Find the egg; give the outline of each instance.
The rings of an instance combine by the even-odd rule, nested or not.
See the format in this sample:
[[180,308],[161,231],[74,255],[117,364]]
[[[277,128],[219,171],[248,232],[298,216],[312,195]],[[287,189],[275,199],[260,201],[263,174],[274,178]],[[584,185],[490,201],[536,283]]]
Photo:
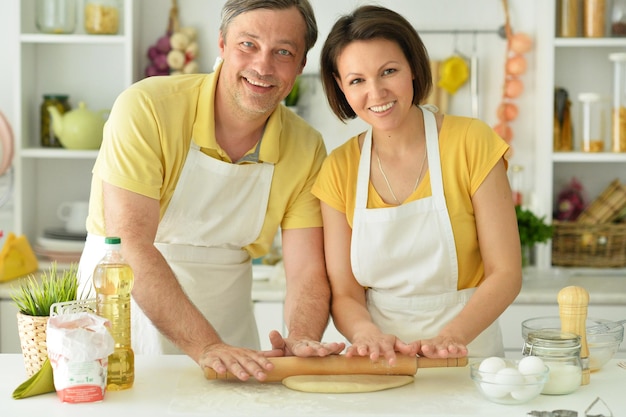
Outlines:
[[525,381],[526,385],[512,391],[511,392],[511,396],[515,399],[521,401],[527,401],[537,396],[541,391],[543,386],[541,384],[537,384],[537,382],[535,378],[531,376],[526,376]]
[[497,372],[497,373],[493,382],[497,384],[504,390],[508,393],[518,389],[522,388],[525,381],[525,377],[515,368],[504,368]]
[[482,382],[480,385],[481,389],[485,395],[491,398],[499,398],[503,397],[511,392],[505,388],[498,385],[494,383],[486,382]]
[[491,357],[484,359],[481,363],[479,367],[479,371],[481,372],[495,374],[506,367],[506,363],[503,358],[497,357]]
[[545,365],[543,361],[540,357],[534,356],[525,356],[519,361],[518,365],[518,369],[521,374],[526,376],[530,375],[534,375],[543,373],[545,369]]

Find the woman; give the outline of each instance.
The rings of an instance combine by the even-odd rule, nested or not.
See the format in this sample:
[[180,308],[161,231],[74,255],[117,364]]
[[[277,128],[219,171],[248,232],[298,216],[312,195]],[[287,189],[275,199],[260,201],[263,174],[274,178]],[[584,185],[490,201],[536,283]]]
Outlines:
[[426,99],[432,86],[428,54],[418,34],[408,21],[393,11],[375,6],[361,6],[335,23],[322,49],[321,66],[323,84],[331,109],[343,121],[360,116],[372,129],[354,137],[331,153],[325,162],[312,192],[322,201],[326,260],[332,291],[332,312],[335,325],[352,343],[345,354],[385,358],[393,364],[397,353],[430,357],[503,356],[502,339],[497,318],[516,297],[521,287],[521,251],[512,195],[506,174],[507,161],[503,158],[509,146],[484,123],[475,119],[437,114],[419,104]]

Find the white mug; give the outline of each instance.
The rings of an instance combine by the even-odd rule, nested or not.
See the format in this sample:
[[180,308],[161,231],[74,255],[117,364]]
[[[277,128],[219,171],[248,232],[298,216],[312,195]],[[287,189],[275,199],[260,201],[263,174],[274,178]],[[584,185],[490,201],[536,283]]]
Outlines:
[[88,202],[82,201],[73,201],[71,202],[64,202],[59,205],[57,211],[58,216],[65,224],[66,231],[74,233],[86,233],[86,221],[88,213]]

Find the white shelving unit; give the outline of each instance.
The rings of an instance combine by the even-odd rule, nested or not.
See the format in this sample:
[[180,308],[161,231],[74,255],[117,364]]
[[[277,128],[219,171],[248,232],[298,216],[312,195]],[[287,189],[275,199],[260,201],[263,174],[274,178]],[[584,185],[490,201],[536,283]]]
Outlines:
[[14,107],[18,110],[14,130],[16,143],[14,217],[16,234],[25,234],[33,246],[46,228],[62,226],[55,213],[60,202],[76,200],[87,201],[89,197],[91,170],[98,152],[40,147],[40,107],[44,94],[68,94],[72,108],[77,108],[79,102],[85,102],[90,110],[110,109],[117,95],[125,88],[137,80],[136,21],[139,14],[136,0],[120,0],[121,18],[119,34],[113,35],[91,35],[84,32],[82,1],[78,1],[76,32],[72,34],[44,34],[37,31],[35,24],[35,0],[22,0],[9,2],[10,11],[18,21],[18,44],[14,72],[16,90]]
[[[575,177],[583,184],[589,202],[596,197],[617,177],[626,183],[626,153],[588,153],[580,152],[580,121],[577,97],[581,92],[595,92],[607,97],[613,97],[613,67],[608,57],[611,52],[626,52],[626,38],[556,38],[556,0],[544,2],[537,2],[538,16],[536,48],[537,64],[537,102],[536,113],[537,133],[535,150],[536,170],[534,180],[534,190],[540,205],[541,215],[551,218],[559,192]],[[554,90],[557,86],[567,89],[572,104],[571,111],[574,133],[574,152],[554,152],[552,139],[554,106]],[[551,245],[542,245],[537,252],[537,265],[542,268],[551,268]]]

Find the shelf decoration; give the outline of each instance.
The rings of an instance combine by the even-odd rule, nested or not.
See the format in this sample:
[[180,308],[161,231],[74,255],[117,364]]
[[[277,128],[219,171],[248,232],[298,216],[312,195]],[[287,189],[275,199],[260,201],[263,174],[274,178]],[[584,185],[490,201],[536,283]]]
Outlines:
[[168,23],[168,28],[165,35],[161,36],[154,44],[149,47],[147,55],[150,61],[149,65],[145,68],[145,77],[164,75],[199,73],[199,66],[196,59],[198,55],[199,49],[196,29],[192,27],[180,27],[178,12],[177,0],[172,0],[172,5],[169,16]]
[[[502,0],[505,13],[505,23],[504,27],[507,40],[507,45],[505,67],[505,72],[502,101],[497,110],[498,123],[492,128],[510,145],[514,136],[513,130],[510,125],[518,116],[519,110],[514,100],[520,96],[524,90],[524,85],[520,78],[526,71],[527,67],[527,62],[524,55],[532,49],[533,43],[531,38],[526,33],[513,33],[511,26],[508,5],[508,0]],[[508,152],[512,154],[512,146]],[[506,155],[510,158],[511,155]]]

